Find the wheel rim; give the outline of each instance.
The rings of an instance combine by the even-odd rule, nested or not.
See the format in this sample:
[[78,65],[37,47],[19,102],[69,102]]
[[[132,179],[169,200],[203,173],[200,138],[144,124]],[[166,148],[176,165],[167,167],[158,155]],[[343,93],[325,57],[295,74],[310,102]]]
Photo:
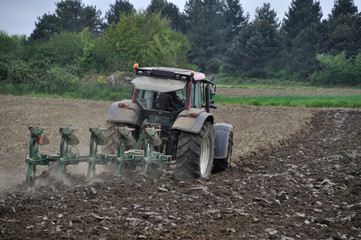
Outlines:
[[233,148],[228,148],[227,161],[227,166],[230,166],[231,161],[232,149]]
[[200,169],[201,177],[205,177],[206,175],[207,170],[209,162],[210,150],[209,152],[210,146],[210,141],[208,137],[206,137],[203,141],[201,147],[200,164]]

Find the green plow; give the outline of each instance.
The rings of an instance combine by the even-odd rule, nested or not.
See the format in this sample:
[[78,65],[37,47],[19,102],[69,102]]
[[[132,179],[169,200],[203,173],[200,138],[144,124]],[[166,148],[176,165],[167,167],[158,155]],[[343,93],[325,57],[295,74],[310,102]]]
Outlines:
[[36,173],[36,169],[37,165],[49,165],[57,163],[57,179],[61,180],[69,165],[77,165],[82,162],[88,163],[88,167],[86,175],[88,180],[95,175],[96,165],[108,165],[115,164],[115,174],[120,174],[124,170],[126,166],[132,166],[133,168],[140,166],[145,174],[152,168],[158,168],[165,164],[170,164],[173,156],[163,154],[154,150],[154,147],[162,145],[162,141],[159,136],[160,129],[157,124],[148,123],[145,119],[142,126],[140,135],[137,141],[134,138],[132,133],[135,129],[124,127],[117,127],[118,137],[117,153],[113,155],[103,154],[99,153],[98,147],[107,144],[107,140],[102,133],[107,129],[99,127],[89,129],[90,133],[89,155],[84,156],[80,155],[78,151],[75,153],[71,151],[74,147],[80,143],[75,134],[77,128],[71,127],[61,127],[59,131],[61,135],[60,148],[59,153],[53,156],[39,153],[39,146],[46,145],[50,143],[45,134],[47,127],[43,126],[34,127],[29,125],[30,136],[29,151],[26,157],[25,161],[28,165],[25,184],[30,187],[33,184]]

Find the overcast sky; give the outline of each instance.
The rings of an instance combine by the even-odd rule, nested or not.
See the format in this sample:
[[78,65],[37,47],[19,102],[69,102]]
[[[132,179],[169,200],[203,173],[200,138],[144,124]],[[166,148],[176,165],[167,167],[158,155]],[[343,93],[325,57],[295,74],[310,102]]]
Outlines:
[[[54,13],[56,7],[55,3],[59,0],[0,0],[0,30],[4,30],[11,35],[16,34],[20,35],[25,34],[29,36],[35,28],[35,22],[37,21],[37,17],[41,16],[45,13]],[[279,20],[281,21],[288,10],[291,0],[239,0],[245,12],[249,12],[252,19],[256,8],[261,6],[265,2],[269,2],[272,8],[277,12]],[[109,9],[109,5],[114,3],[116,0],[83,0],[84,5],[92,5],[101,10],[104,17],[105,12]],[[334,0],[320,0],[323,15],[326,17],[330,12],[334,4]],[[144,9],[150,4],[151,0],[129,0],[137,10]],[[186,0],[167,0],[177,5],[181,11],[183,11]],[[361,0],[354,0],[355,5],[357,6],[359,11],[361,10]]]

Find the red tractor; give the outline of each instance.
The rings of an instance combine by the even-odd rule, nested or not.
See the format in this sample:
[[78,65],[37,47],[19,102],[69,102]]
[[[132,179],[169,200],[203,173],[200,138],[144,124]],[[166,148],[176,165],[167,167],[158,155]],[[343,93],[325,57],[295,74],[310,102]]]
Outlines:
[[[126,127],[133,130],[134,139],[139,138],[144,132],[145,124],[151,124],[160,138],[153,144],[156,151],[170,157],[170,161],[175,164],[176,174],[183,179],[188,179],[208,176],[213,172],[220,172],[230,167],[233,141],[232,125],[224,123],[215,123],[214,117],[210,112],[210,108],[215,108],[213,98],[215,86],[214,75],[208,81],[203,73],[182,69],[162,67],[146,67],[142,68],[135,64],[134,69],[135,77],[131,82],[133,86],[133,92],[132,99],[113,103],[109,110],[107,122],[107,129],[104,134],[108,141],[103,147],[103,153],[114,154],[118,149],[118,127]],[[143,146],[136,146],[137,149],[145,149],[150,147],[143,144]],[[130,150],[135,147],[130,145],[126,148]]]

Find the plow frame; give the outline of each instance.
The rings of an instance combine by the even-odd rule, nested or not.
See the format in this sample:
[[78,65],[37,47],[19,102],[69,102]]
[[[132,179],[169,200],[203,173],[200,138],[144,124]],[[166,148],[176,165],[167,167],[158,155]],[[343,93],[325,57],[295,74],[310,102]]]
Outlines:
[[[28,165],[25,182],[27,186],[32,186],[32,173],[35,179],[36,169],[36,165],[43,165],[48,166],[54,163],[58,163],[57,175],[57,179],[61,180],[63,175],[66,170],[68,165],[77,165],[82,162],[88,162],[88,167],[86,175],[88,180],[95,175],[96,165],[107,165],[112,163],[116,164],[114,174],[120,174],[124,169],[124,165],[137,166],[141,166],[144,174],[154,167],[161,167],[162,165],[171,163],[172,156],[163,154],[154,150],[154,146],[158,146],[162,143],[157,132],[161,131],[145,120],[142,126],[142,131],[137,142],[133,137],[132,133],[133,129],[125,127],[120,127],[117,129],[118,133],[118,142],[116,155],[112,155],[102,154],[98,152],[98,146],[105,145],[108,141],[104,138],[103,133],[106,129],[99,126],[96,128],[89,128],[90,133],[89,155],[84,156],[80,155],[79,150],[76,154],[71,151],[74,146],[80,143],[75,134],[77,128],[69,127],[60,127],[61,139],[58,154],[54,156],[39,153],[39,146],[49,144],[49,140],[45,136],[46,127],[41,126],[37,127],[29,126],[30,133],[29,152],[26,157],[25,161]],[[132,146],[134,147],[127,151],[126,149]],[[144,150],[140,149],[143,145]]]

